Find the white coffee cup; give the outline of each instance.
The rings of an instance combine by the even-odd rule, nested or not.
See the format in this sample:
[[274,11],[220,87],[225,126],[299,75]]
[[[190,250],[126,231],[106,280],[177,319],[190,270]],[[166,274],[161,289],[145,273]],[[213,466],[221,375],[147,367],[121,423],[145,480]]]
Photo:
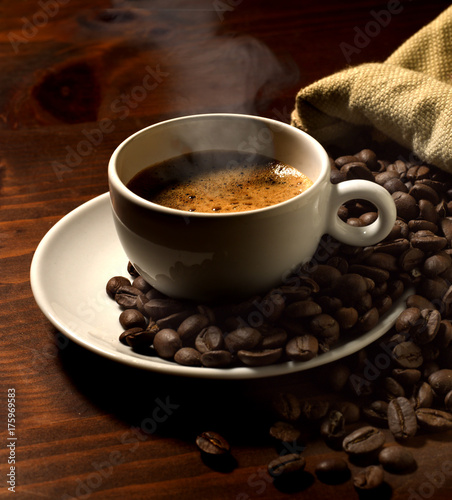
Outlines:
[[[113,216],[118,236],[128,258],[138,271],[152,286],[171,297],[208,301],[244,297],[266,292],[283,282],[293,269],[312,258],[323,234],[329,234],[341,242],[356,246],[367,246],[375,244],[385,238],[393,227],[396,217],[396,209],[391,196],[384,188],[373,182],[362,180],[352,180],[333,185],[330,181],[330,165],[327,153],[315,139],[295,127],[268,118],[236,114],[204,114],[184,117],[161,122],[138,131],[119,145],[110,159],[108,173]],[[198,213],[169,208],[146,200],[130,191],[126,185],[133,176],[146,167],[189,152],[203,150],[233,150],[267,155],[299,169],[313,181],[313,185],[304,192],[286,201],[264,208],[234,213]],[[352,199],[366,199],[378,208],[378,219],[367,227],[354,227],[343,222],[337,214],[340,205]]]

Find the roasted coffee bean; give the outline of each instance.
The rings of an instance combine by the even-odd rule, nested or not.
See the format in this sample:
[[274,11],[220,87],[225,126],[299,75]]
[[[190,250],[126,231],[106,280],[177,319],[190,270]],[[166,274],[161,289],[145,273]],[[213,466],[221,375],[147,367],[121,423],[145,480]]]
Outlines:
[[133,280],[132,285],[133,286],[138,289],[144,294],[145,294],[150,291],[152,287],[146,282],[142,276],[138,276]]
[[392,400],[392,399],[405,396],[405,391],[402,385],[398,382],[392,377],[385,377],[382,384],[385,396],[388,401]]
[[433,390],[427,382],[423,382],[416,386],[410,399],[411,404],[415,410],[419,408],[426,408],[430,407],[433,403],[434,395]]
[[443,396],[452,390],[452,369],[442,369],[433,373],[429,376],[428,381],[434,392],[440,396]]
[[421,371],[417,369],[410,369],[396,368],[392,370],[392,375],[402,386],[406,388],[410,388],[419,382],[422,375]]
[[345,306],[349,306],[354,307],[355,303],[367,292],[367,284],[365,279],[361,275],[354,273],[348,273],[341,276],[337,281],[333,289],[333,294],[339,297],[343,300]]
[[301,336],[305,335],[309,333],[306,324],[298,319],[282,317],[278,323],[280,327],[282,327],[286,332],[289,338],[296,336]]
[[329,402],[325,400],[305,400],[300,402],[301,412],[301,417],[307,420],[314,421],[323,419],[327,414],[329,410],[330,406]]
[[405,447],[395,445],[383,447],[378,456],[378,460],[385,470],[391,473],[401,474],[413,472],[417,467],[416,461],[410,450]]
[[117,292],[120,287],[125,286],[131,286],[131,284],[130,280],[125,277],[121,276],[116,276],[109,279],[106,286],[106,291],[109,297],[114,299]]
[[394,358],[398,365],[404,368],[419,368],[423,363],[423,359],[422,352],[421,348],[411,341],[408,341],[399,343],[395,346],[392,352]]
[[140,290],[132,286],[126,285],[121,285],[117,290],[115,296],[115,300],[122,308],[127,309],[137,308],[137,299],[142,293]]
[[366,265],[358,264],[354,264],[349,267],[349,272],[358,274],[364,277],[370,278],[372,280],[376,283],[384,282],[388,280],[390,276],[389,271],[385,270],[386,269]]
[[381,169],[381,165],[378,160],[376,153],[372,150],[366,148],[354,155],[358,160],[365,163],[370,170],[374,171],[378,171]]
[[240,350],[250,350],[256,347],[260,342],[262,338],[261,333],[257,329],[249,327],[243,327],[235,330],[229,333],[225,337],[225,344],[229,351],[233,352],[237,352]]
[[395,327],[396,331],[400,333],[408,333],[417,326],[420,322],[421,314],[421,309],[414,307],[405,309],[396,319]]
[[210,307],[202,304],[197,306],[196,311],[200,314],[207,317],[209,320],[210,324],[215,324],[216,320],[215,313],[213,309]]
[[333,266],[325,264],[317,264],[310,274],[310,277],[318,284],[321,289],[330,288],[334,286],[336,282],[340,277],[341,273],[338,269]]
[[139,273],[136,270],[133,264],[129,261],[127,264],[127,270],[130,275],[135,278],[138,277]]
[[414,341],[419,345],[427,344],[433,340],[436,336],[440,326],[441,320],[441,315],[439,311],[435,309],[431,310],[425,309],[420,312],[420,316],[417,322],[414,327],[409,330],[409,332]]
[[452,413],[440,410],[428,408],[421,408],[416,411],[416,416],[419,424],[422,429],[432,432],[441,432],[446,431],[452,429]]
[[272,405],[275,411],[279,416],[288,421],[295,422],[300,418],[301,414],[301,408],[300,401],[298,397],[291,393],[284,392],[279,394],[272,400]]
[[448,320],[443,319],[440,324],[440,325],[436,339],[436,341],[441,349],[448,349],[451,344],[452,346],[452,323]]
[[319,345],[318,341],[316,337],[312,335],[304,335],[295,337],[288,341],[285,350],[286,354],[290,360],[295,361],[308,361],[316,357],[318,353],[319,349]]
[[203,366],[213,368],[221,368],[230,366],[233,360],[232,355],[229,351],[225,350],[214,350],[206,352],[201,355],[201,362]]
[[155,333],[149,332],[139,327],[133,327],[122,332],[119,338],[120,342],[127,346],[139,348],[146,347],[146,348],[151,346],[155,337]]
[[433,233],[437,233],[438,229],[438,227],[435,223],[428,220],[417,219],[415,220],[410,220],[408,223],[408,227],[410,231],[415,232],[423,230],[427,230],[432,232]]
[[383,186],[388,182],[393,179],[398,179],[399,181],[399,176],[397,172],[389,170],[390,171],[386,170],[386,171],[379,173],[375,176],[375,182]]
[[452,217],[446,217],[441,220],[440,226],[441,224],[441,229],[443,233],[449,244],[449,246],[452,242]]
[[134,328],[129,329],[122,332],[119,337],[120,342],[125,345],[129,345],[128,344],[126,340],[127,336],[133,334],[133,333],[137,333],[143,331],[143,329],[138,327],[134,327]]
[[361,490],[372,490],[376,489],[381,486],[384,480],[384,472],[382,467],[377,465],[371,465],[356,473],[353,479],[353,483],[356,489]]
[[374,222],[375,222],[378,217],[378,212],[366,212],[359,217],[359,219],[363,224],[365,226],[369,225]]
[[389,402],[388,409],[388,424],[390,430],[396,439],[402,440],[406,440],[413,437],[417,431],[417,426],[416,415],[413,407],[407,398],[403,397],[397,397]]
[[[444,249],[447,245],[447,240],[445,237],[437,236],[432,233],[430,234],[426,234],[425,235],[423,231],[419,231],[411,238],[410,242],[413,247],[421,250],[425,252],[438,252]],[[430,231],[427,232],[430,233]]]
[[410,188],[409,194],[418,201],[424,199],[429,201],[436,206],[440,200],[437,192],[431,187],[426,184],[420,183],[415,183],[411,189]]
[[374,182],[374,177],[372,173],[364,162],[354,161],[355,162],[350,162],[344,165],[340,169],[341,173],[344,173],[347,180],[360,179],[368,180],[369,181]]
[[149,299],[145,296],[147,295],[141,295],[137,297],[136,308],[143,316],[147,317],[146,312],[144,309],[144,305]]
[[210,431],[206,431],[198,435],[196,439],[196,444],[200,450],[200,451],[209,455],[222,455],[226,454],[230,452],[230,446],[227,440],[217,432]]
[[144,308],[146,315],[156,321],[169,316],[176,313],[186,311],[187,307],[183,302],[173,299],[165,298],[157,299],[150,299],[144,306]]
[[219,327],[214,325],[205,327],[199,332],[195,340],[195,346],[197,350],[201,353],[223,349],[224,343],[223,333]]
[[336,393],[342,391],[346,385],[350,374],[350,368],[344,363],[334,363],[336,364],[329,365],[327,369],[326,374],[328,385],[331,390]]
[[301,301],[293,302],[287,306],[284,314],[290,318],[304,318],[314,316],[322,313],[321,307],[315,302],[311,300],[303,300]]
[[352,402],[348,401],[341,401],[334,404],[334,409],[340,412],[344,416],[345,424],[355,423],[359,420],[360,416],[360,409],[358,405]]
[[299,440],[301,433],[300,429],[296,427],[291,423],[283,421],[276,421],[270,428],[269,433],[272,438],[278,441],[284,442],[293,443]]
[[201,353],[197,350],[193,348],[189,347],[183,347],[177,351],[174,355],[174,361],[181,365],[188,366],[201,366]]
[[167,298],[163,293],[156,289],[152,287],[145,293],[145,297],[149,300],[156,299]]
[[354,306],[360,315],[362,315],[372,308],[373,304],[373,299],[371,293],[367,292],[366,291],[356,302],[355,300]]
[[335,159],[334,162],[337,167],[340,168],[348,163],[356,162],[361,160],[356,156],[354,155],[344,155]]
[[259,329],[263,337],[262,338],[260,345],[262,349],[267,349],[284,348],[286,344],[287,340],[287,335],[286,331],[282,328],[264,324]]
[[330,178],[331,184],[338,184],[347,180],[346,176],[345,178],[345,174],[346,173],[339,171],[335,165],[331,170],[330,174]]
[[183,347],[182,341],[180,337],[176,331],[171,329],[163,329],[158,331],[154,339],[153,345],[159,356],[165,359],[172,359],[178,350]]
[[418,293],[422,294],[426,299],[433,301],[441,300],[445,294],[448,290],[449,286],[448,282],[438,276],[439,277],[431,278],[423,277],[420,281],[417,286]]
[[288,304],[294,302],[308,299],[316,288],[318,292],[318,285],[312,280],[296,286],[283,286],[278,289],[278,291]]
[[384,241],[377,244],[374,248],[375,252],[383,252],[388,253],[392,255],[399,256],[404,252],[410,248],[410,242],[405,238],[399,238],[388,241]]
[[120,313],[119,320],[121,325],[124,329],[128,329],[136,327],[140,328],[145,329],[147,324],[147,321],[143,314],[136,309],[126,309]]
[[405,221],[408,221],[417,218],[419,211],[416,199],[408,193],[398,191],[393,193],[392,195],[397,211],[397,215]]
[[340,334],[340,328],[338,322],[331,316],[327,314],[319,314],[311,319],[309,323],[309,328],[312,333],[319,338],[322,344],[327,346],[328,349],[338,341]]
[[385,441],[385,437],[382,431],[372,426],[364,426],[354,431],[345,437],[343,443],[343,447],[344,451],[351,455],[369,454],[381,448]]
[[338,457],[334,457],[323,460],[317,464],[315,469],[315,473],[318,479],[323,482],[329,484],[338,484],[342,483],[346,481],[350,478],[351,473],[347,463],[344,459]]
[[295,454],[287,454],[280,456],[273,460],[269,463],[267,469],[270,476],[274,478],[284,477],[304,470],[306,463],[305,458],[298,454],[294,453]]
[[167,328],[177,330],[182,322],[187,318],[192,315],[192,311],[189,309],[174,313],[159,319],[157,319],[156,323],[161,330]]
[[[392,229],[384,241],[389,242],[399,240],[406,240],[408,237],[410,232],[408,226],[406,222],[400,219],[396,219],[396,220]],[[394,254],[391,251],[390,254]]]
[[408,170],[406,175],[408,180],[417,181],[426,178],[430,174],[430,170],[429,167],[422,165],[414,165],[416,166],[411,166]]
[[346,434],[345,431],[345,419],[343,414],[336,410],[331,410],[328,414],[322,421],[320,425],[320,433],[325,442],[330,446],[334,448],[340,448],[343,440]]
[[334,256],[329,259],[328,258],[327,264],[339,270],[339,271],[342,275],[347,273],[348,269],[348,262],[344,257],[338,256]]
[[359,317],[358,312],[355,308],[351,307],[340,307],[334,314],[334,316],[339,325],[342,330],[348,330],[352,328],[357,322]]
[[427,220],[436,224],[438,223],[438,214],[435,205],[430,201],[425,199],[421,199],[418,203],[419,209],[419,219]]
[[236,353],[238,358],[244,365],[254,367],[270,365],[278,362],[281,357],[283,353],[283,348],[277,348],[275,349],[269,349],[252,351],[246,350],[240,350]]
[[364,417],[370,424],[375,425],[379,427],[388,427],[388,402],[378,400],[371,403],[367,406],[363,407],[362,412]]
[[397,264],[397,260],[396,256],[387,253],[381,252],[377,252],[369,256],[365,261],[366,266],[370,266],[372,268],[378,268],[383,269],[387,271],[393,272],[397,272],[399,269]]
[[209,325],[209,319],[207,316],[198,313],[190,316],[185,319],[178,327],[177,331],[182,341],[185,345],[195,340],[196,336],[205,328]]
[[452,390],[451,389],[446,395],[444,399],[444,405],[446,410],[450,412],[451,410],[452,412]]
[[414,307],[418,309],[418,310],[429,309],[434,309],[432,302],[427,299],[426,298],[416,294],[412,294],[414,295],[410,295],[407,299],[406,304],[408,308]]
[[408,168],[405,162],[401,160],[396,160],[395,162],[387,165],[387,170],[394,171],[396,171],[401,177],[405,178],[406,173],[408,169]]
[[406,185],[398,178],[391,178],[384,183],[383,186],[390,194],[392,194],[398,191],[408,193],[408,189]]
[[378,313],[379,318],[378,319],[385,314],[392,308],[393,302],[392,298],[388,295],[386,295],[382,297],[377,299],[374,303]]
[[366,333],[373,329],[378,323],[380,317],[377,307],[372,307],[374,308],[369,309],[366,313],[359,317],[357,324],[358,331],[361,333]]

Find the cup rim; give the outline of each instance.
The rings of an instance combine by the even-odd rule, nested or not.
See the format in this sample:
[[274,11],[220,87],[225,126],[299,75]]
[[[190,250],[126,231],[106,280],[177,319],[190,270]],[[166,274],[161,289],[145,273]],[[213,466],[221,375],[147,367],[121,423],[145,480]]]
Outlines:
[[[298,200],[312,197],[326,176],[329,176],[329,157],[322,145],[312,136],[295,126],[270,118],[253,115],[234,113],[204,113],[173,118],[152,124],[137,131],[122,141],[113,152],[110,158],[108,166],[108,180],[110,184],[110,192],[112,185],[127,200],[144,208],[149,209],[165,214],[185,217],[206,218],[219,217],[224,218],[249,216],[253,214],[259,214],[273,210],[277,207],[284,207]],[[220,212],[216,213],[202,212],[191,212],[164,206],[145,199],[131,191],[120,178],[117,169],[117,158],[121,152],[125,148],[137,137],[148,132],[157,127],[179,121],[188,121],[208,119],[213,118],[240,119],[253,120],[279,126],[293,133],[299,134],[318,149],[323,159],[318,177],[308,189],[297,195],[281,202],[260,208],[237,212]]]

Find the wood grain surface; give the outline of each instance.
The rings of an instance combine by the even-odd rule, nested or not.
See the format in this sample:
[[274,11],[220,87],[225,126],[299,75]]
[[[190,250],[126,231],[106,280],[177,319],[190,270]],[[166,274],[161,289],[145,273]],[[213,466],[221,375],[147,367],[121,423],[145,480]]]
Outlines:
[[[69,341],[52,326],[35,303],[29,283],[30,264],[37,245],[51,227],[74,208],[108,190],[106,167],[111,153],[120,142],[138,129],[165,119],[191,114],[222,111],[257,114],[288,122],[298,89],[351,64],[383,60],[408,38],[444,10],[449,1],[397,1],[398,12],[369,42],[346,56],[343,43],[353,46],[357,29],[364,29],[376,13],[395,2],[274,0],[23,0],[0,3],[0,358],[0,471],[0,497],[26,499],[199,499],[360,498],[350,480],[340,485],[326,485],[315,478],[314,469],[319,460],[337,454],[312,435],[306,451],[306,472],[293,488],[278,487],[265,469],[277,453],[267,434],[273,418],[268,406],[272,396],[282,390],[312,396],[321,394],[326,371],[320,370],[256,381],[231,381],[187,379],[134,369],[98,356]],[[451,433],[416,437],[410,444],[419,468],[409,475],[388,474],[387,489],[379,493],[382,499],[452,498]],[[218,469],[203,461],[195,445],[195,436],[206,429],[217,430],[230,441],[233,457],[228,465]],[[16,409],[15,492],[8,491],[11,449],[7,447],[7,391],[14,388]]]

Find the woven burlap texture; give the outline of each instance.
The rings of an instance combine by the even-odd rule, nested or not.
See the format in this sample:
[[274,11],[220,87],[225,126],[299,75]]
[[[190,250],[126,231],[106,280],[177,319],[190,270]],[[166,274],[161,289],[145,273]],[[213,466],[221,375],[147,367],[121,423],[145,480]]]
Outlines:
[[[337,144],[350,148],[348,152],[355,152],[353,148],[364,147],[369,138],[378,140],[389,139],[413,152],[423,161],[452,172],[452,7],[450,7],[401,45],[387,60],[381,63],[368,63],[349,68],[320,80],[299,91],[292,117],[292,124],[307,132],[324,145]],[[372,43],[379,43],[376,38]]]

